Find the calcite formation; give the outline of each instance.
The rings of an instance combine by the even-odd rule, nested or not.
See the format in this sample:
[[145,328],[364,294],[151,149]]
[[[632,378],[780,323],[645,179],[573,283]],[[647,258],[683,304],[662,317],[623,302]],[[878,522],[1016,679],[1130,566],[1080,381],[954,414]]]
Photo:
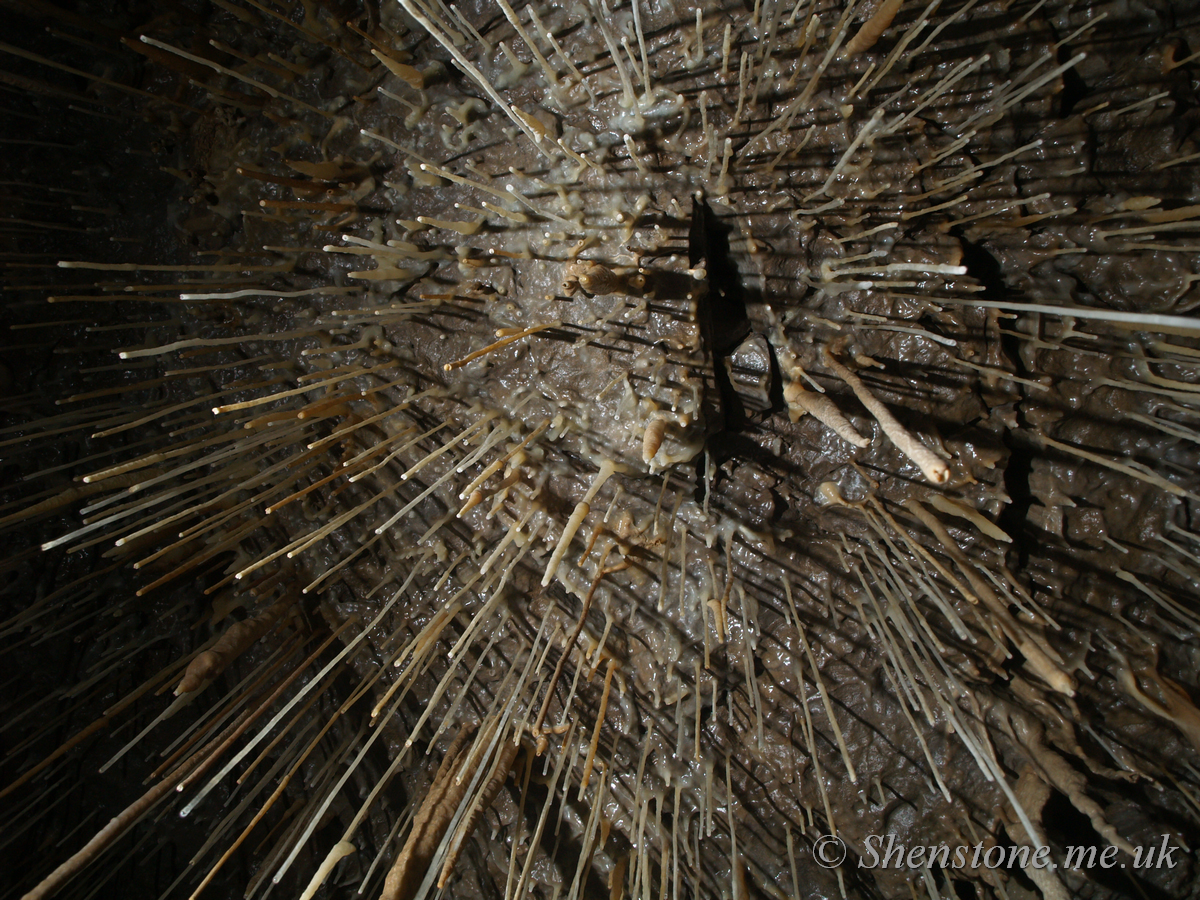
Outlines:
[[[2,67],[5,296],[3,654],[7,669],[4,885],[9,897],[266,897],[507,898],[992,897],[1195,897],[1199,784],[1195,583],[1200,579],[1200,408],[1195,129],[1200,22],[1190,4],[1165,0],[755,0],[754,4],[375,0],[217,0],[139,3],[11,1]],[[1045,848],[1060,865],[1070,845],[1112,847],[1128,868],[862,867],[873,834],[911,845]],[[1174,867],[1133,867],[1140,849],[1165,839],[1183,850]],[[848,850],[840,866],[815,853],[829,835]]]

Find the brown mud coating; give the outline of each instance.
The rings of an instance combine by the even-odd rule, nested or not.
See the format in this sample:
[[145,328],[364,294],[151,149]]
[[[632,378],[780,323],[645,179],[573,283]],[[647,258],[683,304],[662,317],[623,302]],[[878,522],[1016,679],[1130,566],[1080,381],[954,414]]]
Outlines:
[[[1200,830],[1200,613],[1198,227],[1200,12],[1183,0],[860,0],[677,4],[294,0],[3,1],[0,263],[4,270],[2,658],[4,760],[0,772],[3,897],[390,897],[547,898],[1197,897]],[[867,870],[856,865],[873,833],[908,844],[1026,845],[1118,847],[1181,845],[1172,870]],[[812,846],[834,831],[850,850],[841,868],[819,867]]]

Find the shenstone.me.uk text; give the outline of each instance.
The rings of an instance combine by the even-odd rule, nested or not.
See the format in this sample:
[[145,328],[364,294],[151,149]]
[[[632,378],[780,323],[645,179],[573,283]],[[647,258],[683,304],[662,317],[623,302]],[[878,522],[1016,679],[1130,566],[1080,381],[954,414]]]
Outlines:
[[[945,869],[980,868],[1023,869],[1029,867],[1054,870],[1060,866],[1050,858],[1050,847],[1008,846],[993,845],[985,849],[982,843],[971,846],[929,845],[908,846],[896,840],[896,835],[871,835],[866,838],[863,852],[858,861],[858,867],[868,869],[882,868],[911,869],[939,866]],[[1137,847],[1131,864],[1126,857],[1120,859],[1117,847],[1066,846],[1061,867],[1073,870],[1098,868],[1171,869],[1179,863],[1174,856],[1181,849],[1177,846],[1169,846],[1169,835],[1161,835],[1161,843]]]

